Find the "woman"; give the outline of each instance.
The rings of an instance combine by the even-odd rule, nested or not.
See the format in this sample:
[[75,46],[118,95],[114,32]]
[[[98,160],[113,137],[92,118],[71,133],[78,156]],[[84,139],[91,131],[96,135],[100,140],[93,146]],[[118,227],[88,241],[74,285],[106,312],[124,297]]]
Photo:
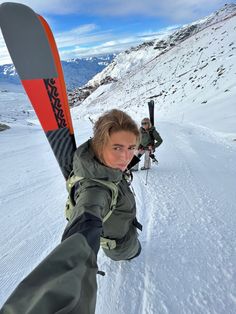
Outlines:
[[[149,118],[143,118],[141,122],[140,132],[141,138],[140,137],[140,142],[137,154],[138,158],[141,158],[142,155],[145,154],[144,163],[144,167],[141,167],[141,170],[146,170],[150,168],[150,160],[151,158],[153,162],[159,163],[154,154],[155,150],[155,149],[161,145],[163,141],[160,135],[154,126],[153,127]],[[138,169],[138,162],[132,169],[132,171],[137,171]]]
[[[4,305],[0,313],[49,314],[58,313],[62,314],[75,313],[89,314],[95,312],[97,286],[96,277],[98,271],[96,259],[101,242],[105,254],[114,260],[129,260],[139,255],[142,248],[137,237],[137,230],[136,209],[134,197],[129,187],[129,175],[126,171],[139,142],[139,131],[134,121],[122,111],[114,109],[106,113],[98,119],[94,126],[94,137],[82,145],[75,151],[73,166],[74,175],[81,178],[74,184],[73,191],[74,206],[70,208],[67,217],[69,221],[63,235],[62,242],[16,289]],[[113,199],[109,182],[111,182],[117,186],[117,195],[114,208],[111,212],[111,203]]]

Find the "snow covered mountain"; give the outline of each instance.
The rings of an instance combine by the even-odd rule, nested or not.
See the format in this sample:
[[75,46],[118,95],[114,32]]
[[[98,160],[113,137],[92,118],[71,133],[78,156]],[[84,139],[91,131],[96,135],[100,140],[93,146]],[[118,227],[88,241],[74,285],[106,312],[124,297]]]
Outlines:
[[[116,107],[127,111],[139,123],[144,116],[148,116],[147,102],[152,98],[155,102],[155,124],[163,139],[163,144],[155,151],[159,164],[153,164],[148,174],[141,171],[134,173],[133,188],[136,196],[138,220],[144,225],[140,238],[142,249],[141,255],[131,262],[113,262],[99,250],[98,261],[99,269],[105,272],[106,276],[98,276],[97,314],[236,314],[235,272],[236,222],[236,106],[236,10],[234,5],[228,5],[209,17],[177,31],[170,37],[141,45],[121,54],[99,75],[94,78],[87,87],[87,98],[82,102],[74,92],[75,107],[71,110],[77,146],[92,136],[92,123],[103,111]],[[24,92],[1,91],[0,92],[0,132],[0,156],[0,210],[2,219],[0,225],[0,307],[16,286],[60,241],[63,230],[66,224],[63,213],[67,193],[64,180],[45,136]]]
[[13,64],[7,64],[5,65],[0,65],[0,84],[2,83],[6,84],[10,83],[15,84],[20,84],[20,81],[17,73]]
[[[98,101],[102,105],[97,111],[105,110],[115,106],[128,110],[134,114],[141,111],[147,116],[146,105],[151,98],[156,104],[156,118],[195,122],[208,127],[217,127],[217,131],[229,131],[235,127],[235,107],[230,100],[235,97],[236,77],[236,5],[226,5],[221,9],[203,20],[191,24],[180,29],[164,39],[147,43],[118,55],[110,65],[88,82],[85,88],[90,95],[80,106],[80,115],[92,115],[92,109]],[[82,91],[75,91],[73,97],[74,107],[82,102],[79,98]],[[225,111],[225,117],[222,117],[221,106]]]
[[236,4],[226,4],[223,8],[205,18],[190,24],[184,26],[171,34],[161,38],[148,42],[146,42],[136,47],[130,49],[118,55],[108,67],[94,77],[88,84],[95,85],[99,85],[101,80],[104,80],[107,76],[118,79],[124,76],[128,73],[132,72],[141,67],[145,67],[145,64],[162,55],[173,49],[175,47],[184,46],[181,43],[204,30],[212,35],[217,27],[217,23],[225,21],[236,15]]
[[[62,63],[67,89],[70,90],[83,85],[89,80],[96,74],[104,69],[113,59],[115,55],[111,54],[97,57],[83,58],[79,58],[66,61],[62,61]],[[0,65],[0,84],[5,84],[9,83],[16,84],[20,84],[20,80],[14,67],[11,63],[6,65]]]
[[66,83],[67,87],[68,90],[72,90],[85,84],[95,75],[100,72],[110,64],[115,56],[115,54],[109,54],[111,55],[106,55],[98,57],[82,58],[73,59],[69,61],[62,61],[62,64]]

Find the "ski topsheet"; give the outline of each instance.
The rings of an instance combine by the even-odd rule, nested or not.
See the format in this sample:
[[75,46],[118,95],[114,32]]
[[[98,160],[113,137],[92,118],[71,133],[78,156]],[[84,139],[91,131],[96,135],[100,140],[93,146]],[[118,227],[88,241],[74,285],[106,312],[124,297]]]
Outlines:
[[72,163],[73,153],[76,147],[72,123],[66,91],[62,68],[56,44],[52,33],[47,23],[42,17],[37,15],[33,10],[26,6],[21,4],[7,2],[0,5],[0,26],[8,49],[15,67],[18,73],[25,90],[32,104],[57,160],[64,176],[67,179],[72,169]]

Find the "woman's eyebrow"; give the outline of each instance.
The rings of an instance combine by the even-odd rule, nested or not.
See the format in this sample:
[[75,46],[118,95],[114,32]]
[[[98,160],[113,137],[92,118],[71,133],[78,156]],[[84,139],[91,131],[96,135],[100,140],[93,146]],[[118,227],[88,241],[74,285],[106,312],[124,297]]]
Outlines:
[[[119,147],[125,147],[125,145],[119,144],[112,144],[112,146]],[[130,145],[128,146],[130,147],[136,147],[136,144],[132,144]]]

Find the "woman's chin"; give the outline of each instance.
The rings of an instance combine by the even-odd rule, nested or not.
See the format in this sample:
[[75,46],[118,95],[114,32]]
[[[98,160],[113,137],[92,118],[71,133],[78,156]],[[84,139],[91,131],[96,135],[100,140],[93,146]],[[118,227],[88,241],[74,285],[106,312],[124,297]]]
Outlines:
[[117,168],[122,171],[122,172],[126,170],[127,166],[128,165],[117,165]]

